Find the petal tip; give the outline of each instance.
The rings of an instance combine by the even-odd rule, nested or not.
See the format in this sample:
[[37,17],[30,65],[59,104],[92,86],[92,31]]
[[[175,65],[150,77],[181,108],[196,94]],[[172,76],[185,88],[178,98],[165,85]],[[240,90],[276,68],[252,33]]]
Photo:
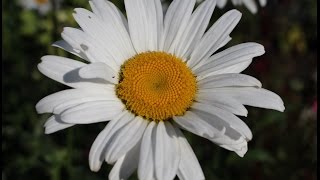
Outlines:
[[100,165],[96,164],[92,164],[94,163],[93,162],[89,163],[90,169],[92,172],[98,172],[100,169]]
[[244,157],[245,153],[246,155],[247,149],[248,151],[247,145],[243,147],[238,151],[235,151],[236,154],[241,157]]
[[49,127],[45,127],[44,135],[45,133],[46,135],[54,133],[56,131],[53,131],[49,129],[47,128]]

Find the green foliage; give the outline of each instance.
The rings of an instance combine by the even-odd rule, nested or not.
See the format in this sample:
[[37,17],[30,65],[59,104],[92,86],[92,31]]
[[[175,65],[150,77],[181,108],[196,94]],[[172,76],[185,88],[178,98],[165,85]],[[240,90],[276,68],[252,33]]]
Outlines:
[[[317,45],[316,20],[317,0],[296,1],[268,1],[267,6],[259,9],[257,14],[253,15],[243,7],[236,7],[243,13],[241,21],[231,34],[232,40],[227,46],[245,42],[258,42],[264,45],[266,50],[265,55],[256,58],[244,73],[257,77],[263,84],[264,88],[272,90],[281,96],[285,103],[286,109],[284,113],[274,111],[248,107],[249,113],[247,118],[241,117],[253,131],[253,140],[249,142],[249,150],[243,158],[214,144],[207,140],[187,132],[186,135],[198,158],[207,179],[268,179],[313,180],[317,179],[316,170],[317,158],[316,149],[316,135],[317,115],[314,109],[317,102],[316,86],[317,82],[314,76],[316,72]],[[61,39],[60,34],[65,26],[78,27],[72,16],[73,8],[79,7],[90,8],[87,0],[65,0],[58,9],[42,15],[35,10],[28,10],[21,7],[14,1],[3,1],[3,28],[2,83],[3,111],[2,134],[4,138],[2,142],[3,162],[2,179],[6,180],[13,179],[48,179],[55,180],[64,179],[101,180],[107,178],[112,166],[104,164],[98,173],[91,172],[88,163],[88,156],[90,148],[95,138],[106,124],[100,123],[89,125],[80,125],[49,135],[44,134],[43,125],[49,114],[38,115],[35,110],[35,104],[43,97],[50,94],[68,88],[42,75],[36,67],[42,56],[48,54],[53,54],[78,59],[68,53],[49,46],[55,41]],[[212,19],[212,23],[226,11],[234,8],[229,1],[224,9],[216,9]],[[111,1],[124,11],[123,1],[117,0]],[[136,179],[135,175],[130,179]]]

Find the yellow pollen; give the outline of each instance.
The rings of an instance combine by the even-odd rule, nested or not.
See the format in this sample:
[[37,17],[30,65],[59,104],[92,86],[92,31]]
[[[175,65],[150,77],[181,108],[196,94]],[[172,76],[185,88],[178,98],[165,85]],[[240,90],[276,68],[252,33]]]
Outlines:
[[39,5],[45,4],[48,3],[48,0],[35,0],[35,2]]
[[126,61],[121,68],[119,82],[116,89],[117,96],[122,100],[128,110],[135,114],[145,118],[146,119],[158,121],[171,119],[174,116],[183,115],[192,104],[194,100],[197,88],[196,79],[192,72],[182,60],[170,54],[162,52],[147,52],[143,53],[140,53]]

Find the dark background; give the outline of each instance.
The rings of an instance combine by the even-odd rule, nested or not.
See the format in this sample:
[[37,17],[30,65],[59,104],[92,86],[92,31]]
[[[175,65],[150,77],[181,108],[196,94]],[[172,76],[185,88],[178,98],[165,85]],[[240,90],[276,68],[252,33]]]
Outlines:
[[[233,179],[266,180],[282,179],[297,180],[317,180],[316,168],[317,160],[317,136],[316,132],[317,120],[317,96],[316,92],[317,76],[317,0],[268,0],[266,7],[260,8],[256,15],[251,14],[245,7],[241,6],[234,7],[230,1],[224,9],[216,8],[212,19],[212,23],[224,13],[233,8],[240,10],[243,14],[239,24],[231,34],[232,40],[225,47],[244,42],[257,42],[265,46],[266,52],[263,56],[257,57],[244,73],[254,76],[262,82],[264,88],[268,89],[280,95],[283,99],[286,109],[284,113],[270,110],[248,107],[249,113],[247,118],[241,117],[253,131],[253,140],[249,142],[249,150],[242,159],[234,153],[221,148],[207,140],[187,132],[186,135],[198,158],[207,180],[218,179],[229,180]],[[26,10],[15,1],[2,1],[2,39],[2,119],[2,152],[3,158],[2,179],[6,180],[47,179],[56,180],[63,179],[102,180],[107,178],[112,166],[104,164],[98,173],[91,172],[88,163],[88,156],[91,145],[98,134],[103,128],[106,123],[99,123],[88,125],[78,125],[50,135],[45,135],[43,125],[49,114],[38,115],[35,110],[35,104],[43,97],[50,94],[68,88],[40,74],[36,66],[43,55],[52,54],[74,58],[74,56],[49,45],[60,39],[60,34],[64,26],[78,27],[72,17],[73,8],[80,7],[90,8],[87,0],[64,0],[59,8],[53,9],[49,13],[41,15],[37,10]],[[123,1],[112,0],[118,7],[124,10]],[[132,175],[131,179],[136,179],[136,175]]]

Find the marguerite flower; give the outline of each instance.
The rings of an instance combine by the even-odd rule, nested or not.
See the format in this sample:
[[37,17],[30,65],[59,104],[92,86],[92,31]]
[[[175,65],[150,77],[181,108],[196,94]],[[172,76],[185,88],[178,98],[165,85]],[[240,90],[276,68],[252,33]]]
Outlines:
[[[255,0],[231,0],[232,4],[238,6],[242,5],[242,4],[246,6],[246,7],[251,13],[256,14],[258,10],[257,6],[255,2]],[[220,8],[224,8],[227,2],[227,0],[217,0],[217,6]],[[263,7],[266,5],[267,1],[268,0],[259,0],[259,4]],[[200,2],[204,0],[202,0],[197,0],[197,2]]]
[[[36,9],[41,14],[45,14],[49,12],[52,8],[51,0],[19,0],[20,5],[27,9]],[[61,0],[55,0],[52,2],[57,4],[55,4],[58,8]]]
[[91,0],[90,4],[93,12],[80,8],[75,9],[74,17],[82,29],[65,28],[61,35],[64,40],[56,42],[54,45],[72,53],[87,61],[86,63],[62,57],[49,55],[42,57],[42,61],[37,67],[45,75],[72,88],[44,97],[36,106],[38,113],[54,113],[45,124],[45,133],[49,134],[76,125],[110,121],[94,141],[89,154],[89,164],[92,171],[98,171],[104,161],[115,165],[109,175],[109,179],[126,179],[137,169],[139,179],[144,180],[156,179],[160,180],[173,179],[176,175],[181,179],[205,179],[197,158],[180,129],[184,129],[207,139],[228,150],[233,151],[242,157],[247,152],[247,142],[252,139],[252,133],[245,123],[235,115],[246,116],[247,111],[244,105],[273,109],[283,111],[285,106],[279,96],[261,87],[261,83],[257,79],[240,73],[252,62],[252,58],[264,54],[264,47],[256,43],[245,43],[233,46],[218,53],[214,53],[232,39],[229,35],[241,18],[241,13],[235,9],[226,13],[212,26],[206,31],[210,19],[216,4],[216,0],[206,0],[194,10],[195,0],[174,0],[169,7],[164,18],[160,0],[125,0],[125,4],[128,21],[123,15],[111,2],[103,0]]

